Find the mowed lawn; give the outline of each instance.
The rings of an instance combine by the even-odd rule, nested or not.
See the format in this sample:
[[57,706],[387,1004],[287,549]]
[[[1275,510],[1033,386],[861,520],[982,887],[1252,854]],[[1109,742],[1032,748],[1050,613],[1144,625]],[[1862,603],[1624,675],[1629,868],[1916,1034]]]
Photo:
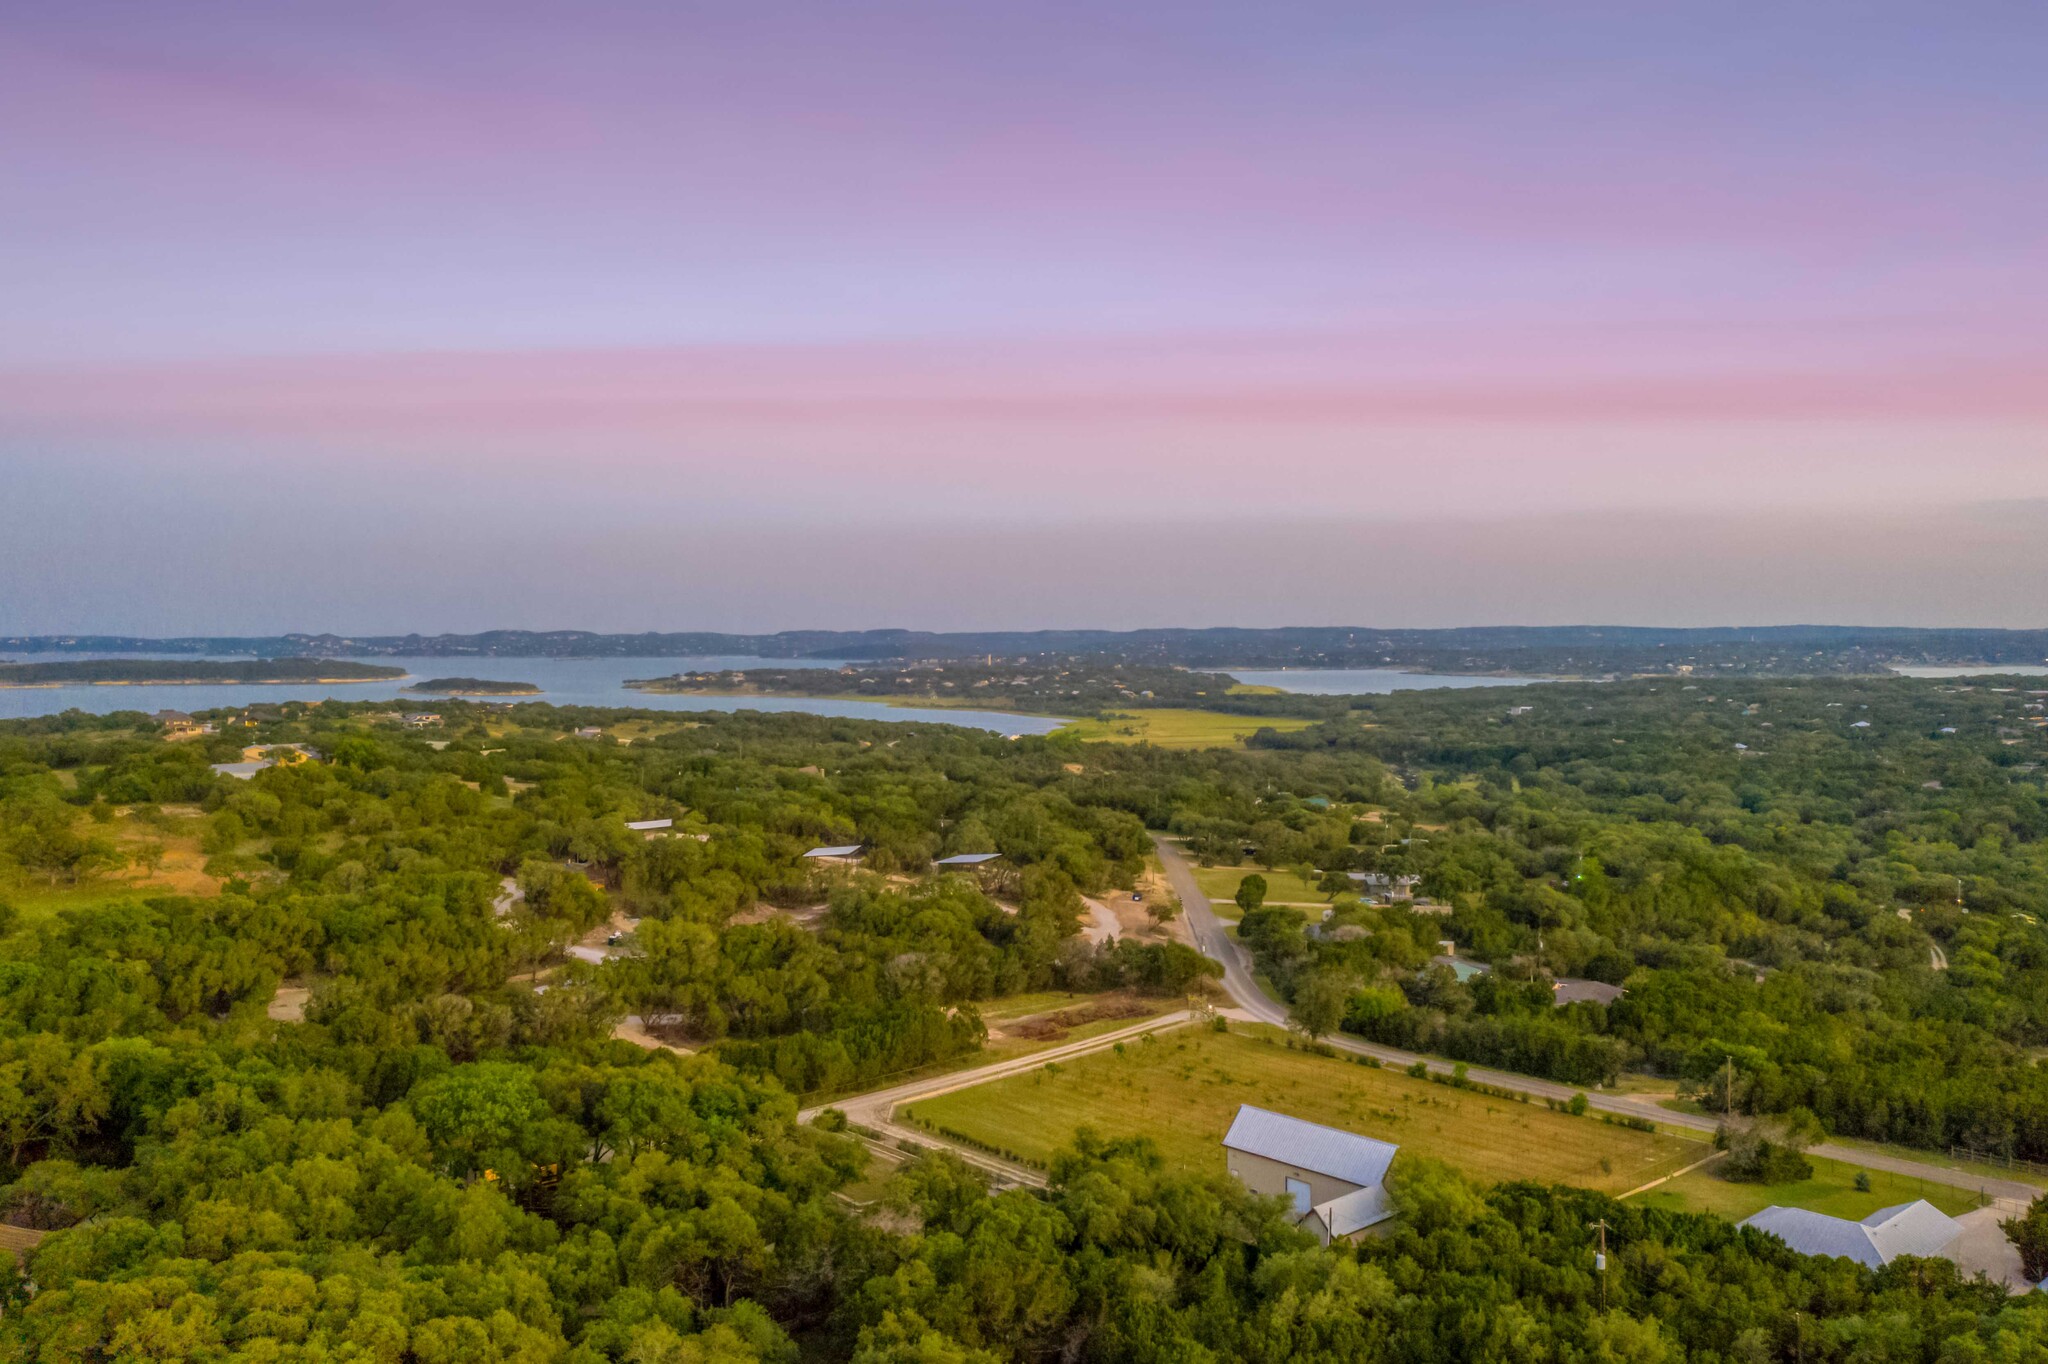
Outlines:
[[1618,1194],[1683,1167],[1707,1152],[1702,1143],[1625,1128],[1421,1080],[1394,1069],[1375,1069],[1242,1036],[1187,1028],[1124,1044],[1123,1054],[1107,1051],[907,1105],[899,1113],[1043,1163],[1085,1125],[1106,1136],[1149,1135],[1170,1163],[1189,1170],[1223,1171],[1220,1141],[1239,1105],[1251,1104],[1393,1142],[1489,1182],[1525,1178],[1574,1184]]
[[1317,888],[1315,883],[1288,869],[1266,869],[1254,866],[1218,867],[1195,866],[1192,870],[1196,882],[1212,900],[1231,900],[1244,876],[1255,874],[1264,878],[1267,884],[1266,902],[1275,904],[1296,903],[1328,904],[1333,897]]
[[1771,1205],[1802,1208],[1855,1221],[1878,1209],[1923,1198],[1945,1212],[1956,1216],[1980,1205],[1976,1192],[1881,1170],[1868,1170],[1872,1186],[1867,1193],[1854,1189],[1857,1165],[1810,1157],[1814,1174],[1809,1180],[1777,1185],[1735,1183],[1718,1177],[1712,1166],[1682,1176],[1633,1200],[1645,1206],[1678,1210],[1714,1212],[1737,1222]]
[[1061,727],[1057,733],[1086,740],[1133,744],[1145,741],[1163,748],[1183,749],[1240,746],[1243,740],[1264,727],[1288,733],[1306,728],[1314,721],[1297,717],[1256,717],[1186,709],[1144,709],[1100,719],[1077,719]]

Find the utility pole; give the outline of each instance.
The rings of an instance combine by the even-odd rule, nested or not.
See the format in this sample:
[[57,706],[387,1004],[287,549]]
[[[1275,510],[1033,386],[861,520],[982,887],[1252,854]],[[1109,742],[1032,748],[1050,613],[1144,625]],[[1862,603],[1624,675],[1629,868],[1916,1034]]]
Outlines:
[[1607,1264],[1606,1243],[1606,1235],[1609,1225],[1604,1217],[1586,1225],[1598,1232],[1598,1250],[1596,1254],[1596,1271],[1599,1275],[1599,1292],[1601,1309],[1605,1311],[1605,1277]]
[[1732,1091],[1733,1069],[1732,1055],[1724,1058],[1724,1115],[1732,1115]]

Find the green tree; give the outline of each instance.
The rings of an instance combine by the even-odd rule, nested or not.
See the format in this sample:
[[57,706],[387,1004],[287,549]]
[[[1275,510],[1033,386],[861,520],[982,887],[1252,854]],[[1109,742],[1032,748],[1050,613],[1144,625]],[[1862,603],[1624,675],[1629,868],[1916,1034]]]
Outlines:
[[1289,1013],[1290,1025],[1312,1042],[1336,1031],[1341,1023],[1354,986],[1353,982],[1337,972],[1325,970],[1312,973],[1303,979],[1296,989]]
[[1263,905],[1268,889],[1267,879],[1257,873],[1251,873],[1242,878],[1233,896],[1234,902],[1245,915],[1256,911]]
[[2000,1225],[2006,1236],[2019,1252],[2023,1273],[2029,1281],[2037,1283],[2048,1276],[2048,1193],[2035,1198],[2021,1216],[2001,1221]]

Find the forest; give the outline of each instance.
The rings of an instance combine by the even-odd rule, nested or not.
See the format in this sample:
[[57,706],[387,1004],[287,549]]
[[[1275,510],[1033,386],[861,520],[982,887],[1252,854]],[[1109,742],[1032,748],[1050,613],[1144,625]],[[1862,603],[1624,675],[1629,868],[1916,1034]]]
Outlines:
[[[869,1151],[834,1123],[798,1124],[799,1106],[975,1052],[987,1001],[1028,991],[1116,989],[1177,1000],[1215,971],[1179,944],[1090,943],[1079,898],[1135,884],[1157,832],[1213,863],[1303,869],[1338,891],[1329,917],[1256,904],[1239,931],[1289,998],[1332,997],[1354,1033],[1581,1083],[1649,1071],[1750,1113],[1810,1111],[1834,1133],[2048,1155],[2048,1097],[2032,1058],[2048,1041],[2042,698],[2021,682],[1666,680],[1365,697],[1299,734],[1262,731],[1248,747],[1178,751],[795,715],[692,715],[445,703],[438,731],[403,730],[385,703],[288,704],[213,714],[223,733],[169,743],[144,715],[66,715],[0,724],[0,1220],[45,1236],[0,1283],[0,1349],[19,1359],[799,1361],[1375,1359],[2048,1360],[2048,1306],[1962,1281],[1945,1261],[1901,1261],[1880,1272],[1800,1256],[1715,1218],[1647,1211],[1574,1189],[1470,1185],[1418,1153],[1398,1166],[1399,1229],[1356,1248],[1321,1249],[1227,1179],[1169,1171],[1145,1143],[1080,1139],[1043,1190],[995,1194],[954,1158],[925,1155],[859,1206],[838,1195],[868,1177]],[[325,757],[232,782],[208,767],[249,743],[304,743]],[[1438,914],[1340,892],[1352,871],[1412,874]],[[1623,985],[1618,1002],[1554,1007],[1547,981],[1569,975]],[[631,950],[570,956],[617,915],[632,921]],[[934,875],[936,857],[999,850],[1001,872]],[[1442,937],[1491,970],[1464,983],[1432,964]],[[819,867],[801,855],[816,844],[863,845],[861,868]],[[680,1048],[637,1046],[614,1033],[632,1015]],[[1592,1221],[1609,1223],[1609,1268],[1594,1269]]]
[[848,665],[837,668],[763,668],[685,673],[627,682],[628,687],[649,692],[744,695],[844,696],[910,700],[925,704],[959,704],[1023,713],[1099,716],[1122,709],[1183,708],[1249,715],[1332,718],[1348,713],[1354,698],[1295,695],[1242,687],[1226,674],[1152,665],[1084,661],[1026,664],[968,661],[897,666]]

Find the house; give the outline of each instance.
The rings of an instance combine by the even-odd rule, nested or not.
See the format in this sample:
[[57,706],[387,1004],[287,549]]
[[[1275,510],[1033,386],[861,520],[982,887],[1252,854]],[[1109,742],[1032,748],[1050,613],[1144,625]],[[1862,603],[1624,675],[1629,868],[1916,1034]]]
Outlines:
[[818,846],[801,855],[806,859],[839,863],[855,863],[860,860],[864,850],[864,845]]
[[1407,874],[1395,875],[1386,873],[1354,871],[1347,873],[1348,878],[1361,887],[1364,893],[1370,895],[1379,894],[1391,899],[1412,899],[1420,879],[1419,875]]
[[264,762],[268,765],[292,766],[316,760],[320,756],[317,750],[303,744],[289,743],[285,744],[261,744],[244,747],[241,760],[245,763]]
[[405,713],[401,718],[405,727],[416,729],[426,728],[442,724],[441,714],[428,712]]
[[1802,1254],[1849,1258],[1875,1269],[1902,1255],[1926,1257],[1943,1256],[1964,1230],[1962,1225],[1924,1200],[1883,1208],[1856,1222],[1801,1209],[1772,1205],[1738,1224],[1777,1236],[1789,1247]]
[[1314,1233],[1322,1243],[1346,1239],[1395,1215],[1384,1182],[1398,1146],[1345,1131],[1246,1105],[1240,1107],[1223,1142],[1230,1173],[1255,1194],[1291,1198],[1297,1223]]
[[168,740],[186,739],[215,732],[215,727],[211,722],[204,723],[197,721],[188,713],[166,709],[154,713],[152,718],[164,731],[164,737]]
[[593,726],[578,727],[573,732],[573,737],[581,739],[593,740],[603,737],[603,731],[601,727]]
[[258,759],[238,762],[211,764],[209,769],[216,774],[242,780],[250,780],[259,772],[274,765],[271,761]]
[[1577,1002],[1591,1002],[1605,1005],[1614,1003],[1625,993],[1622,987],[1591,980],[1572,978],[1559,978],[1553,982],[1553,1003],[1558,1007]]
[[1001,853],[988,852],[958,854],[935,860],[934,867],[941,868],[969,868],[978,867],[1001,858]]
[[628,830],[645,833],[651,836],[654,832],[672,829],[674,822],[672,818],[663,818],[634,821],[628,821],[625,826]]

